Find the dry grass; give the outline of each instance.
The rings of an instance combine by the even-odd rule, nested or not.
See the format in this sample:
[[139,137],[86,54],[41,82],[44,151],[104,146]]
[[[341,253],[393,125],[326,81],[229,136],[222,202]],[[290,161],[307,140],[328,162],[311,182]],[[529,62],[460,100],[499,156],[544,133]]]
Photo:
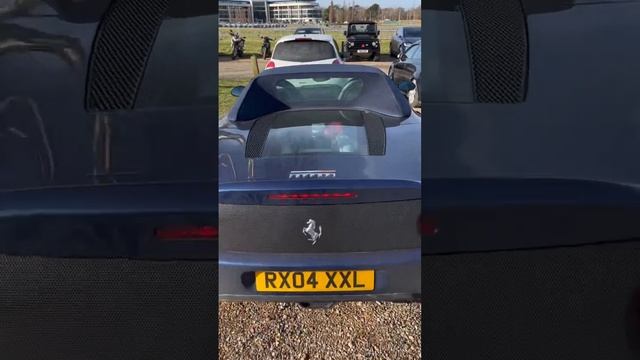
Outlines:
[[[283,36],[293,34],[296,28],[301,27],[305,27],[305,25],[293,25],[286,28],[271,29],[249,28],[231,28],[236,32],[245,37],[245,53],[248,55],[259,55],[262,44],[262,40],[259,36],[267,36],[276,40]],[[389,24],[379,24],[381,46],[381,54],[389,54],[389,42],[394,32],[401,26],[420,26],[420,21],[402,21],[404,22]],[[228,32],[229,28],[219,28],[219,55],[227,56],[231,54],[231,38]],[[343,30],[346,30],[346,26],[333,26],[325,29],[326,33],[333,36],[339,46],[344,40]],[[273,41],[272,45],[276,44]]]

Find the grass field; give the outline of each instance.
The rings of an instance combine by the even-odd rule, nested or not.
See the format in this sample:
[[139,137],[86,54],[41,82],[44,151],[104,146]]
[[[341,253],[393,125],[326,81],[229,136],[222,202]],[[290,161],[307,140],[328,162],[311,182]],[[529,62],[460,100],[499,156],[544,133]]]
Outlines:
[[[305,25],[293,25],[286,28],[271,29],[251,28],[232,28],[234,32],[238,32],[242,36],[246,37],[245,44],[245,55],[259,55],[262,44],[262,40],[260,36],[267,36],[275,40],[272,44],[273,47],[276,40],[285,35],[293,34],[296,28],[301,27],[305,27]],[[391,24],[379,24],[381,46],[381,54],[389,54],[389,42],[394,32],[401,26],[420,26],[420,21],[402,21],[404,22]],[[219,55],[231,55],[231,37],[229,34],[229,28],[220,27],[219,30]],[[345,38],[343,31],[346,30],[346,26],[333,26],[325,29],[326,33],[333,36],[339,47]]]
[[[233,30],[239,32],[241,36],[246,37],[245,50],[246,55],[259,54],[262,43],[259,35],[265,35],[276,40],[282,36],[292,34],[297,27],[302,27],[302,25],[281,29],[233,28]],[[242,78],[238,79],[219,79],[219,116],[226,114],[234,104],[237,98],[230,94],[232,88],[241,85],[245,85],[249,82],[250,78]],[[393,33],[401,26],[420,26],[420,21],[404,21],[399,23],[379,25],[380,35],[380,39],[382,46],[382,54],[388,54],[389,50],[389,42]],[[229,56],[231,52],[231,47],[230,36],[228,33],[229,28],[219,28],[219,55],[223,55]],[[329,28],[325,28],[326,33],[332,35],[335,39],[339,46],[344,39],[343,32],[347,26],[333,26]],[[271,46],[275,45],[274,41]]]
[[235,102],[237,98],[231,95],[231,89],[236,86],[243,85],[247,85],[250,79],[248,77],[247,79],[229,80],[219,79],[219,90],[218,94],[219,104],[219,118],[228,112]]

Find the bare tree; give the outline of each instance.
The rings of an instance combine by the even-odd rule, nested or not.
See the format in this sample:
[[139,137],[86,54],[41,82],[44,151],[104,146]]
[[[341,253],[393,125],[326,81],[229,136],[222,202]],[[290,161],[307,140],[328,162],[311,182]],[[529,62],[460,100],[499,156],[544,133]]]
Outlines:
[[375,3],[368,8],[369,15],[371,20],[377,20],[379,19],[380,11],[381,10],[379,5],[376,3]]
[[407,20],[421,20],[421,11],[420,7],[404,8],[400,7],[392,8],[382,8],[379,4],[375,3],[367,8],[357,5],[353,0],[348,6],[346,0],[343,0],[343,7],[331,3],[328,9],[325,9],[323,17],[327,19],[331,23],[336,23],[341,24],[345,22],[360,21],[366,20],[377,21],[387,19],[400,21]]
[[333,0],[331,0],[329,10],[329,18],[328,20],[329,24],[333,24],[334,22],[334,9]]

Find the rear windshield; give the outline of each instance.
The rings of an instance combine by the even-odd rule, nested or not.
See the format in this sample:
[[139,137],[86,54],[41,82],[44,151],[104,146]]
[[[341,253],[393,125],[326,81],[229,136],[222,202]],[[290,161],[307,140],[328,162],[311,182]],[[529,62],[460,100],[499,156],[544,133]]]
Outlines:
[[295,32],[295,34],[321,34],[321,30],[318,28],[300,28],[302,29],[297,29]]
[[368,155],[368,143],[365,129],[361,116],[354,121],[347,121],[343,119],[335,120],[320,120],[301,125],[299,120],[293,123],[288,119],[279,118],[274,121],[266,139],[262,156],[277,156],[311,154],[341,154]]
[[376,28],[375,24],[353,24],[349,25],[349,31],[347,31],[351,34],[364,33],[374,33],[376,32]]
[[405,28],[404,31],[404,36],[406,37],[410,37],[414,38],[421,37],[421,29],[419,28]]
[[336,54],[331,43],[325,41],[307,40],[302,41],[289,41],[278,44],[274,50],[273,59],[285,61],[300,62],[306,62],[317,61],[336,58]]
[[288,102],[293,101],[306,101],[306,100],[335,102],[336,101],[349,101],[355,99],[362,95],[364,83],[363,79],[356,77],[335,77],[333,78],[304,78],[282,79],[276,82],[275,93],[276,97],[280,100]]

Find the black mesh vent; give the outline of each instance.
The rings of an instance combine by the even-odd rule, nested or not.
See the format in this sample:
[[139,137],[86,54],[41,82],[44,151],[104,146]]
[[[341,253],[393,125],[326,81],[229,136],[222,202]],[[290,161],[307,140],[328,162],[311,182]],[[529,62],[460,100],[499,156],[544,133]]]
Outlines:
[[588,359],[638,359],[640,342],[640,241],[626,243],[608,244],[523,251],[512,251],[423,257],[423,293],[429,295],[423,297],[423,335],[426,340],[424,358],[436,360],[455,359],[493,360]]
[[110,7],[101,23],[96,36],[89,71],[87,101],[87,108],[91,110],[104,111],[125,110],[133,108],[139,86],[143,76],[146,62],[152,48],[155,37],[168,5],[168,0],[116,0]]
[[523,9],[519,0],[461,0],[461,6],[466,25],[467,37],[469,45],[473,71],[474,89],[475,100],[484,103],[514,103],[524,101],[526,91],[528,48],[526,22]]
[[[399,249],[415,249],[420,247],[420,239],[415,225],[420,209],[420,201],[384,201],[376,203],[278,206],[264,205],[239,205],[219,204],[219,223],[222,231],[219,251],[282,253],[325,253],[348,252],[377,251]],[[314,219],[326,229],[331,229],[331,234],[313,246],[305,240],[299,225],[301,219]],[[387,234],[393,232],[394,240],[390,241]],[[273,220],[278,222],[277,226],[271,225]]]
[[63,359],[67,360],[160,359],[214,359],[216,355],[217,313],[217,262],[173,261],[160,262],[119,259],[63,259],[5,256],[0,255],[0,355],[1,359]]

